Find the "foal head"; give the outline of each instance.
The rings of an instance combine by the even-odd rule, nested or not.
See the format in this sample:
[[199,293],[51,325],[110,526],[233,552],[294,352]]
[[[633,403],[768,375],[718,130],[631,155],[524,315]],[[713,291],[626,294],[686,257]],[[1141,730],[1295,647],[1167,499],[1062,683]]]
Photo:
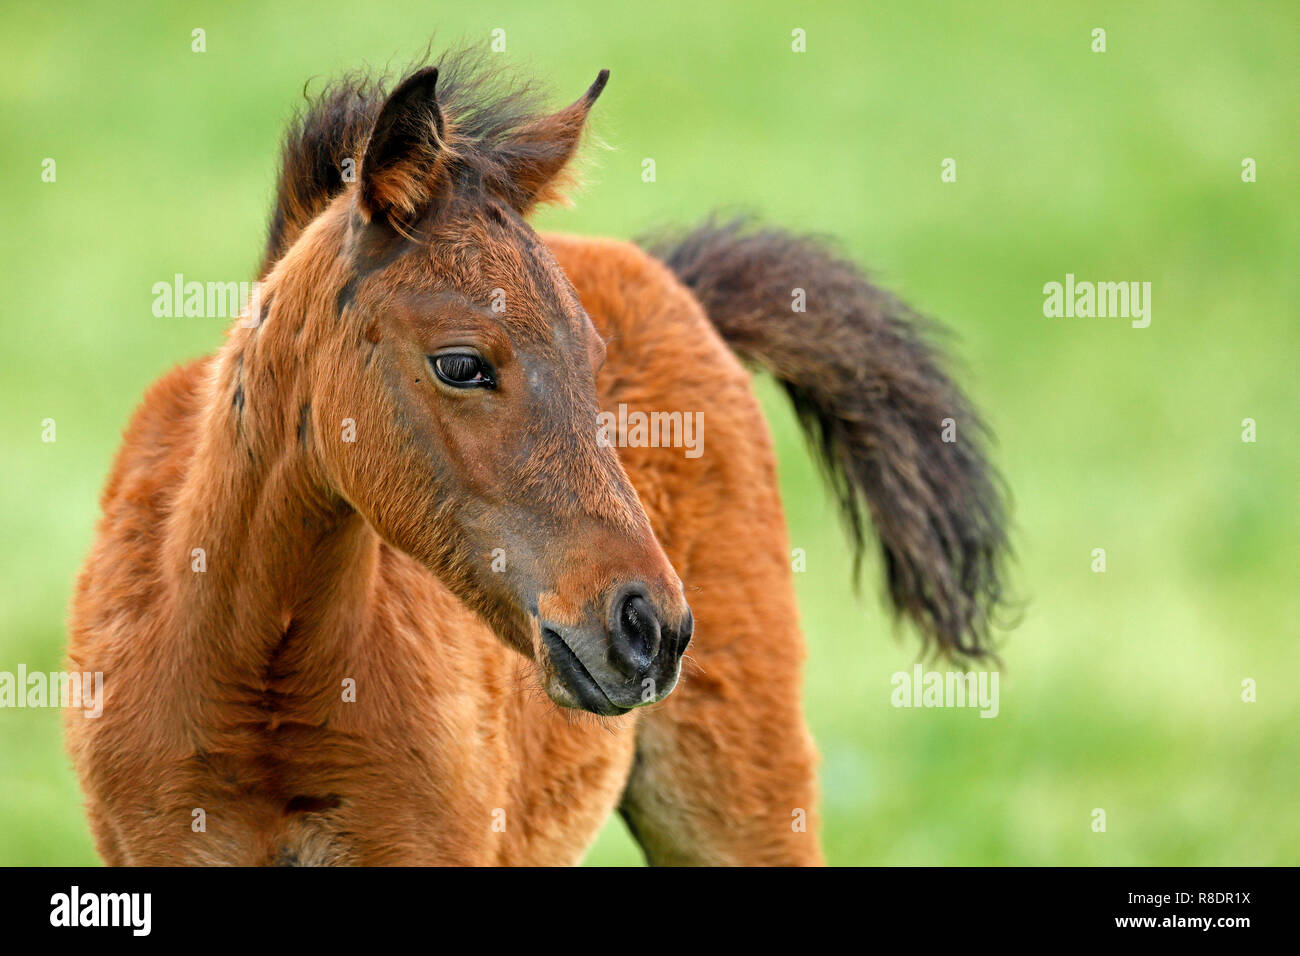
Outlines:
[[[355,182],[336,198],[323,218],[333,224],[328,245],[306,235],[281,263],[272,284],[295,285],[316,304],[303,321],[312,329],[311,437],[329,485],[390,543],[418,559],[491,624],[503,641],[538,660],[546,693],[559,704],[608,715],[660,700],[673,689],[693,623],[681,586],[613,449],[598,441],[596,380],[606,349],[567,279],[524,216],[536,203],[552,197],[607,75],[604,71],[583,97],[560,113],[513,120],[461,114],[456,92],[441,106],[437,68],[411,73],[372,114]],[[340,440],[339,422],[355,422],[354,441]],[[331,275],[328,295],[311,276]]]

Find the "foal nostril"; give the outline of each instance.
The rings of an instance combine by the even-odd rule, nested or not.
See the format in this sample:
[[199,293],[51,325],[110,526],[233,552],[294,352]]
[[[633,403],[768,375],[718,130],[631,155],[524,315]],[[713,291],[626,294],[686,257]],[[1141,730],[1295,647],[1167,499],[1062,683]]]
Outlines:
[[643,595],[637,592],[632,592],[623,597],[617,608],[611,635],[610,651],[611,661],[624,675],[630,678],[638,676],[647,670],[659,649],[661,633],[660,623],[653,607]]
[[687,606],[684,622],[678,630],[676,634],[677,640],[676,652],[679,657],[684,653],[693,635],[693,629],[694,625],[693,614]]
[[660,639],[660,626],[656,613],[646,598],[639,594],[632,594],[625,598],[619,611],[619,625],[620,635],[631,651],[648,661],[657,653]]

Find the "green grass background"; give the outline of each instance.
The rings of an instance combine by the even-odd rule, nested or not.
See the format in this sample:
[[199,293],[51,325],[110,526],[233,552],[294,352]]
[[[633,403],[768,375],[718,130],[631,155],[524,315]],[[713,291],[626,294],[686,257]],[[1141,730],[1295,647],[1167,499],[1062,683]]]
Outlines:
[[[0,670],[58,667],[71,582],[90,541],[97,498],[122,427],[146,385],[173,364],[216,347],[224,322],[151,316],[151,285],[179,271],[196,280],[252,278],[263,234],[280,131],[306,80],[367,63],[403,65],[436,30],[440,44],[507,31],[505,63],[546,80],[560,106],[578,95],[602,66],[613,70],[594,128],[610,149],[589,148],[588,185],[574,208],[545,211],[539,226],[623,237],[725,208],[750,208],[775,223],[832,234],[885,285],[953,328],[961,378],[998,433],[998,458],[1014,494],[1015,588],[1025,601],[1022,625],[1005,639],[1000,717],[981,721],[973,711],[892,709],[889,675],[912,666],[917,642],[894,631],[879,601],[876,566],[860,601],[851,596],[845,541],[790,415],[772,384],[760,384],[777,442],[792,541],[809,555],[797,585],[809,646],[806,708],[821,750],[825,848],[833,864],[1284,864],[1300,859],[1297,532],[1300,197],[1300,8],[1288,3],[856,3],[692,2],[543,4],[489,0],[479,4],[329,2],[86,5],[6,3],[1,31],[4,213],[0,342]],[[54,711],[0,710],[0,865],[95,862]],[[1043,318],[1041,287],[1070,271],[1083,279],[1152,281],[1153,322]],[[587,858],[602,865],[640,862],[635,846],[614,820]],[[942,158],[957,159],[958,182],[940,183]],[[1240,181],[1242,157],[1258,161],[1258,183]],[[1108,52],[1090,52],[1092,28],[1108,30]],[[207,30],[207,53],[190,52],[191,28]],[[57,159],[57,183],[40,182],[42,158]],[[57,443],[39,440],[43,418],[57,419]],[[657,160],[657,183],[640,181],[642,158]],[[1258,702],[1240,701],[1242,679],[1258,681]],[[1092,808],[1107,810],[1107,833],[1091,832]],[[1107,573],[1090,572],[1095,547],[1107,549]],[[807,30],[807,53],[791,52],[793,28]],[[1240,441],[1245,417],[1257,420],[1258,442]]]

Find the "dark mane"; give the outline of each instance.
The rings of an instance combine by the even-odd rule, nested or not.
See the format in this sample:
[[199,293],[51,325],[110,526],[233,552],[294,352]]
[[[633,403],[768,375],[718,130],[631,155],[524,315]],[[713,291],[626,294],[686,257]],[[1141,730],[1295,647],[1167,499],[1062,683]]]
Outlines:
[[[264,276],[316,216],[355,180],[372,126],[389,90],[427,64],[425,56],[395,79],[354,71],[331,82],[315,96],[303,95],[309,102],[291,120],[282,141],[280,170],[260,276]],[[569,148],[562,142],[516,136],[520,130],[544,116],[542,92],[530,83],[516,81],[497,69],[484,66],[490,56],[479,47],[444,54],[438,61],[437,102],[448,123],[442,146],[454,176],[488,184],[509,200],[518,187],[502,165],[502,152],[507,148],[516,162],[521,155],[544,162],[557,158]],[[344,160],[353,159],[353,176],[344,181]]]

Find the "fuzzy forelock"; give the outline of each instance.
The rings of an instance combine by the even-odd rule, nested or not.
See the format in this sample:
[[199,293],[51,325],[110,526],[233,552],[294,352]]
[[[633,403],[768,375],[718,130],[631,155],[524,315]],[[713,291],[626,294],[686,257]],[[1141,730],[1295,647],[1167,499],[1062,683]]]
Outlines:
[[[562,199],[563,178],[534,196],[517,181],[510,165],[525,162],[562,166],[572,149],[571,141],[518,134],[550,114],[543,90],[498,68],[481,46],[445,53],[438,61],[437,102],[448,126],[442,144],[448,173],[457,181],[470,181],[485,187],[518,208]],[[264,276],[307,225],[350,183],[345,178],[345,160],[350,159],[353,178],[359,170],[367,139],[389,91],[429,62],[426,54],[395,79],[358,70],[336,78],[313,96],[303,89],[307,104],[291,119],[282,142],[280,171],[260,276]]]

